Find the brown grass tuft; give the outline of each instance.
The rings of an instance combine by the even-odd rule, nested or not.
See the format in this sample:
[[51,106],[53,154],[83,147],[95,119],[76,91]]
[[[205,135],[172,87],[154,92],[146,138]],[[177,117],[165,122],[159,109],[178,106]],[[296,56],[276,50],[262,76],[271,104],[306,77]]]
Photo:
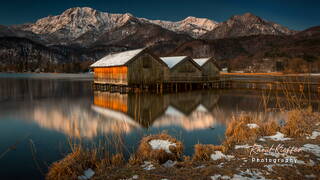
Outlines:
[[[182,158],[183,150],[183,146],[182,142],[179,141],[165,133],[161,133],[161,134],[154,135],[150,135],[143,138],[142,139],[138,148],[135,159],[136,158],[137,158],[142,161],[147,160],[153,160],[162,163],[166,162],[168,160],[178,160]],[[170,146],[169,148],[172,153],[168,153],[161,149],[159,150],[153,150],[150,145],[149,142],[154,139],[165,140],[167,140],[171,142],[176,144],[176,148],[175,146]]]
[[259,132],[260,136],[270,136],[276,134],[280,129],[279,124],[274,120],[270,120],[270,121],[262,123],[259,124],[260,128],[259,127]]
[[95,169],[98,161],[96,153],[94,151],[90,152],[84,150],[79,147],[79,148],[74,149],[74,151],[66,156],[65,158],[59,161],[52,164],[47,175],[46,174],[46,179],[50,180],[53,179],[77,179],[78,176],[83,174],[84,170],[85,170],[89,168]]
[[140,157],[136,154],[132,154],[129,159],[128,162],[128,164],[132,166],[141,164],[143,161],[141,158],[142,157]]
[[125,161],[124,157],[122,153],[118,153],[114,155],[113,155],[111,159],[111,164],[114,166],[120,166],[124,164],[125,162]]
[[[234,145],[239,144],[253,144],[259,137],[263,136],[267,136],[275,134],[276,132],[280,130],[280,128],[278,124],[275,120],[269,118],[267,122],[262,118],[260,116],[256,116],[249,114],[241,114],[238,116],[233,116],[232,120],[229,124],[228,122],[227,128],[225,134],[225,139],[223,143],[224,148],[225,146],[225,151],[226,151],[233,147]],[[256,124],[260,127],[256,128],[252,128],[252,129],[246,125],[251,123]]]
[[225,134],[225,140],[223,144],[224,145],[226,149],[228,149],[232,147],[236,144],[243,143],[251,143],[255,142],[258,137],[259,133],[259,128],[255,128],[251,129],[246,125],[250,123],[255,123],[257,124],[253,118],[253,116],[247,115],[240,115],[237,117],[234,116],[232,120],[227,126],[227,128]]
[[195,153],[194,151],[193,159],[191,160],[196,161],[206,161],[210,160],[210,157],[213,152],[214,154],[214,151],[220,151],[224,152],[225,151],[225,147],[223,146],[217,146],[209,144],[204,145],[202,144],[196,144],[194,147]]
[[309,134],[312,132],[312,128],[317,120],[319,120],[319,117],[315,115],[316,114],[311,112],[313,111],[306,109],[308,110],[293,110],[288,112],[288,118],[284,127],[281,128],[281,131],[289,137],[300,137],[306,135],[304,134]]

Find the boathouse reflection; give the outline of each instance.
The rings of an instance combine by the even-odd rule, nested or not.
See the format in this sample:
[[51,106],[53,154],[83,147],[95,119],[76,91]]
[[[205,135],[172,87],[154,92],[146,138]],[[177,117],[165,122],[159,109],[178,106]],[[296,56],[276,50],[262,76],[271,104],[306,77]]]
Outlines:
[[138,94],[140,93],[132,94],[126,94],[96,91],[94,93],[94,105],[91,107],[96,111],[106,115],[111,112],[119,112],[124,113],[129,117],[140,124],[142,126],[146,128],[155,127],[174,126],[178,126],[187,130],[210,128],[214,126],[218,122],[211,112],[218,101],[219,97],[218,94],[197,92],[189,92],[174,94]]

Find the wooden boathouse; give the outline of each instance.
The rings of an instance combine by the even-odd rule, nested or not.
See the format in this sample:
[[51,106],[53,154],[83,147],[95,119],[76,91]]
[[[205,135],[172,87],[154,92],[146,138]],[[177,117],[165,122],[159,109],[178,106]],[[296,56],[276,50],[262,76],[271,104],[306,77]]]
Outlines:
[[218,80],[219,78],[220,73],[221,69],[219,67],[216,63],[216,60],[212,57],[208,57],[210,58],[199,58],[193,59],[194,61],[195,62],[201,67],[203,80],[205,81],[209,81]]
[[165,71],[168,71],[168,67],[161,59],[154,55],[146,49],[137,49],[109,55],[99,60],[90,66],[94,72],[94,83],[99,84],[116,85],[120,86],[139,87],[142,85],[152,85],[164,82],[164,77]]
[[165,76],[165,82],[172,83],[177,82],[175,83],[188,82],[192,82],[201,81],[202,79],[202,71],[200,66],[196,63],[188,56],[173,56],[171,57],[160,57],[161,60],[168,66],[169,70],[169,71]]
[[158,57],[151,52],[146,48],[138,49],[107,55],[90,66],[94,72],[94,87],[104,90],[127,92],[132,90],[137,91],[143,90],[152,91],[163,92],[164,90],[175,91],[175,92],[196,89],[202,89],[208,87],[213,87],[213,83],[219,83],[219,74],[218,69],[215,64],[213,58],[199,59],[195,61],[189,56]]

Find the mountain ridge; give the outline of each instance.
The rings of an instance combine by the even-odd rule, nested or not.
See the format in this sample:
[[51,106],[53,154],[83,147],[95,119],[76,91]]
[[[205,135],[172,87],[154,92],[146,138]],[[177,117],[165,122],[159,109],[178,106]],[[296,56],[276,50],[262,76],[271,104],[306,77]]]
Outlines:
[[251,13],[244,13],[246,14],[239,15],[235,15],[223,22],[218,24],[216,28],[200,37],[202,39],[218,39],[238,37],[244,36],[257,35],[292,35],[298,32],[288,29],[288,28],[270,21],[265,20]]
[[190,36],[195,39],[214,39],[236,37],[248,35],[266,34],[279,35],[289,35],[295,33],[295,31],[290,30],[282,25],[270,22],[263,19],[250,13],[246,13],[242,15],[236,15],[224,22],[219,23],[213,20],[206,18],[200,18],[189,16],[182,20],[178,21],[148,20],[150,19],[136,17],[129,13],[121,14],[114,14],[100,11],[87,7],[76,7],[65,10],[61,15],[49,16],[39,19],[35,22],[21,25],[17,25],[10,27],[16,30],[28,32],[38,35],[41,40],[49,44],[58,44],[65,45],[76,44],[73,41],[84,35],[88,36],[88,42],[84,42],[83,37],[81,42],[87,45],[99,40],[99,36],[108,32],[115,28],[119,28],[129,22],[134,23],[147,24],[145,25],[153,24],[165,29],[172,31],[178,34],[184,34]]

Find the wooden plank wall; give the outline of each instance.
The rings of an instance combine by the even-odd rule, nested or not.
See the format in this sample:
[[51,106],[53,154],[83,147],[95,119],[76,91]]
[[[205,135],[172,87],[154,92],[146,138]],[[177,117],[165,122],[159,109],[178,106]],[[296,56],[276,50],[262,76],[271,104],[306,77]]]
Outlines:
[[120,84],[127,85],[128,81],[127,83],[128,68],[125,66],[118,66],[114,67],[108,67],[94,68],[94,80],[100,83],[113,84]]

